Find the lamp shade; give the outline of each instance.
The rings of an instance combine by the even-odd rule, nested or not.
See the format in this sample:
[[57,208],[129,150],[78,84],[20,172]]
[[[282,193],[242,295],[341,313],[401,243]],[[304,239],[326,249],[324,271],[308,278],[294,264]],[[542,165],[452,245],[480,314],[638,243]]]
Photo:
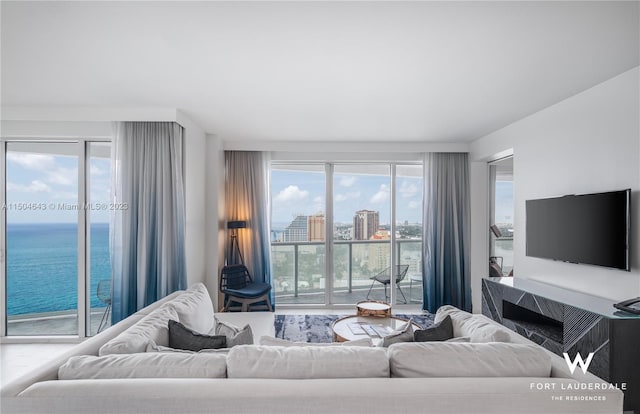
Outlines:
[[236,221],[228,221],[227,224],[227,228],[229,229],[233,229],[246,228],[247,226],[247,222],[243,220],[240,220]]

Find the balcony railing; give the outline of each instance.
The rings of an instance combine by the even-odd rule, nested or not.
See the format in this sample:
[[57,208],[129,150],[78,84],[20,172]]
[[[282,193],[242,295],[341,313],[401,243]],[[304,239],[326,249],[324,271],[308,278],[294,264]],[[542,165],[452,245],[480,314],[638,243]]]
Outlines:
[[[289,298],[288,303],[297,303],[296,298],[306,295],[316,295],[319,302],[325,302],[321,295],[325,293],[326,282],[325,267],[325,242],[272,242],[273,280],[276,298]],[[367,240],[363,241],[351,240],[334,240],[334,266],[333,289],[334,293],[346,293],[342,300],[353,301],[362,300],[371,284],[370,277],[378,273],[390,265],[390,240]],[[396,241],[396,256],[401,264],[410,265],[403,286],[413,284],[412,278],[417,281],[422,273],[422,239],[400,239]],[[383,285],[375,283],[374,288],[382,289]],[[419,287],[422,283],[415,282]]]

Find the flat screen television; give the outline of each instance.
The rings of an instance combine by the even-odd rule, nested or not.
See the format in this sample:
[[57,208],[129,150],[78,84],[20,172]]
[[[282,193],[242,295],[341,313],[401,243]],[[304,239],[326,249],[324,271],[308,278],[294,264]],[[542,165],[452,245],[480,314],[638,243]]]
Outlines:
[[630,271],[629,247],[630,229],[630,204],[631,190],[627,190],[599,193],[530,200],[526,200],[526,256],[544,258],[568,262],[595,265]]

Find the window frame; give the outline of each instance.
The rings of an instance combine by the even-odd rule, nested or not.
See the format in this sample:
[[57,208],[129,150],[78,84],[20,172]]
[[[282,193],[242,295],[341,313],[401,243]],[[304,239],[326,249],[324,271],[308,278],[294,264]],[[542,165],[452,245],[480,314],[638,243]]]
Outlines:
[[[324,165],[325,183],[325,284],[324,303],[317,303],[312,306],[318,306],[338,308],[352,308],[354,304],[334,303],[333,299],[334,275],[334,239],[333,235],[334,217],[334,182],[335,166],[344,165],[369,165],[376,164],[389,166],[390,194],[390,260],[389,264],[392,268],[401,260],[398,256],[399,248],[395,234],[396,228],[396,201],[398,195],[396,185],[397,178],[396,166],[417,165],[422,166],[424,178],[424,160],[418,160],[413,157],[407,159],[389,160],[376,159],[351,161],[339,158],[335,159],[315,160],[311,157],[300,157],[300,160],[292,160],[287,157],[278,158],[272,157],[269,168],[270,182],[273,167],[280,165]],[[397,302],[397,287],[393,284],[390,290],[389,300],[392,306],[404,305]],[[304,304],[278,304],[278,308],[296,308],[309,306]],[[421,209],[424,210],[425,196],[422,190],[422,202]],[[269,189],[270,205],[273,205],[271,188]],[[408,301],[407,305],[412,304]]]

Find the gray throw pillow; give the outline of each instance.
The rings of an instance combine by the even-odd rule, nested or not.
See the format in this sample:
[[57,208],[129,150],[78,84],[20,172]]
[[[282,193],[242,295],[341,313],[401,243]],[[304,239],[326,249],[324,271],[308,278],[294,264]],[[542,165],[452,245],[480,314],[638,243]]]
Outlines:
[[250,345],[254,343],[253,338],[253,334],[251,328],[248,324],[241,328],[227,322],[217,321],[215,328],[215,335],[222,335],[226,337],[226,345],[229,349],[237,345]]
[[407,323],[383,338],[382,346],[387,347],[394,343],[405,342],[414,342],[413,325],[411,319]]
[[170,319],[168,323],[169,329],[169,346],[170,348],[194,351],[199,351],[203,349],[217,349],[226,347],[226,337],[222,335],[216,336],[211,336],[198,333],[187,328],[179,322]]
[[445,341],[449,340],[453,338],[453,326],[451,317],[448,314],[443,320],[436,324],[426,329],[422,330],[416,330],[414,333],[414,342],[440,341]]

